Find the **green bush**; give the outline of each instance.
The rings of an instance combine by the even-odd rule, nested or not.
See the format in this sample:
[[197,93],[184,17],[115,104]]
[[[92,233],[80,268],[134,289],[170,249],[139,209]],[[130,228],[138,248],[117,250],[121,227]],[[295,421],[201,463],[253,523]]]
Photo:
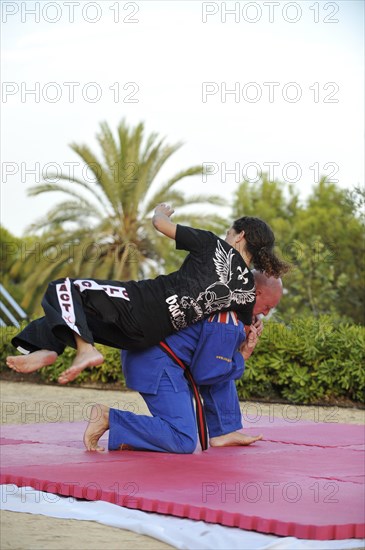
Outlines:
[[[265,322],[265,329],[256,350],[247,363],[244,376],[236,383],[240,399],[283,400],[298,404],[329,403],[348,400],[364,403],[365,373],[364,367],[365,327],[342,321],[332,316],[322,316],[318,318],[308,317],[298,318],[289,325],[271,321]],[[125,385],[121,371],[119,350],[97,345],[106,359],[100,367],[85,370],[72,384],[89,383],[116,383]],[[75,351],[69,347],[55,364],[40,370],[41,379],[45,382],[56,382],[59,374],[71,364]],[[19,329],[7,327],[0,329],[0,354],[2,369],[8,369],[5,365],[5,356],[15,353],[10,341]]]
[[270,400],[281,399],[295,403],[310,404],[320,402],[330,403],[339,400],[350,399],[354,401],[364,402],[365,377],[364,360],[365,327],[341,321],[334,316],[320,316],[319,318],[309,317],[299,317],[289,325],[273,322],[266,322],[264,331],[255,352],[247,362],[244,376],[236,383],[240,399],[261,398]]

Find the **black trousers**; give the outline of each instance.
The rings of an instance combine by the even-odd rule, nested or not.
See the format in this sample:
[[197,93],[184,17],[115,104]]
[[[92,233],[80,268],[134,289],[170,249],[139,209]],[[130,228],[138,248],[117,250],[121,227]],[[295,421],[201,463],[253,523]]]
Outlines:
[[67,278],[54,281],[50,283],[42,301],[42,306],[45,312],[45,316],[32,322],[12,340],[13,346],[23,348],[19,351],[28,351],[32,352],[41,349],[49,349],[61,355],[66,345],[76,348],[74,333],[77,333],[82,339],[91,344],[96,342],[120,349],[137,349],[147,347],[143,333],[133,314],[133,308],[124,283],[119,281],[108,281],[93,279],[71,279]]

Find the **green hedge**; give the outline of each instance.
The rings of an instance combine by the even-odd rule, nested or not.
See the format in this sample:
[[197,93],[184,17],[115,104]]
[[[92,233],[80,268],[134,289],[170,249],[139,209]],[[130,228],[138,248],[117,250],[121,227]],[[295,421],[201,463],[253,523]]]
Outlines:
[[[323,316],[319,318],[298,318],[288,326],[274,321],[265,322],[265,329],[258,346],[247,364],[243,378],[236,382],[240,399],[283,400],[294,403],[308,404],[321,402],[326,403],[349,400],[364,403],[365,378],[364,361],[365,327],[341,321],[331,316]],[[73,384],[88,383],[116,383],[125,385],[120,366],[119,351],[99,345],[97,346],[106,358],[102,366],[84,371]],[[69,366],[75,353],[72,349],[68,348],[55,364],[39,371],[41,379],[45,382],[56,382],[59,374]],[[8,327],[0,329],[0,354],[2,369],[6,369],[4,357],[15,352],[9,341],[18,330]]]
[[265,329],[256,350],[247,363],[244,375],[237,383],[240,399],[261,398],[274,400],[278,398],[294,403],[308,404],[320,402],[329,403],[347,399],[364,403],[365,376],[364,361],[365,327],[341,321],[332,316],[322,316],[318,318],[308,317],[301,317],[292,322],[289,326],[275,322],[265,322]]

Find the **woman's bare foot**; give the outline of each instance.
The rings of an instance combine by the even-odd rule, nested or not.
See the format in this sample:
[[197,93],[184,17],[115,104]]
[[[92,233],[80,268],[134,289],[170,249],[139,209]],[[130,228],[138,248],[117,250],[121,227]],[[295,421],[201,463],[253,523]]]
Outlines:
[[26,355],[12,356],[7,356],[6,363],[8,367],[20,373],[30,373],[35,371],[45,366],[53,364],[56,360],[58,356],[56,352],[48,350],[40,350],[33,352]]
[[89,423],[85,431],[83,439],[85,447],[89,451],[104,451],[106,448],[98,446],[99,440],[102,436],[109,428],[109,408],[103,405],[97,404],[92,407],[90,416]]
[[82,371],[88,367],[94,367],[102,364],[104,359],[102,354],[93,346],[90,344],[88,348],[77,353],[75,358],[71,367],[65,371],[59,376],[58,381],[61,384],[66,384],[71,381],[75,379]]
[[255,436],[249,436],[238,431],[236,431],[220,436],[210,438],[210,445],[213,447],[236,446],[245,445],[249,445],[255,442],[263,439],[263,435]]

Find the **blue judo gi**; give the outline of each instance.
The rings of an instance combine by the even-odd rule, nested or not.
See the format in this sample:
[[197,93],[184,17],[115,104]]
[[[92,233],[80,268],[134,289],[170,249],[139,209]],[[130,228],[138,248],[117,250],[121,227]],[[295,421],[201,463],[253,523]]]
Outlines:
[[[197,427],[192,394],[182,368],[175,363],[158,345],[144,350],[122,350],[122,366],[127,386],[141,394],[153,416],[140,415],[111,408],[109,415],[109,450],[117,450],[123,443],[138,449],[164,452],[183,453],[193,453],[197,444]],[[242,428],[241,412],[234,380],[242,376],[244,369],[244,360],[238,348],[245,339],[244,326],[233,312],[214,314],[207,320],[192,325],[166,338],[166,342],[177,356],[189,367],[203,399],[207,425],[210,437],[222,435]]]

